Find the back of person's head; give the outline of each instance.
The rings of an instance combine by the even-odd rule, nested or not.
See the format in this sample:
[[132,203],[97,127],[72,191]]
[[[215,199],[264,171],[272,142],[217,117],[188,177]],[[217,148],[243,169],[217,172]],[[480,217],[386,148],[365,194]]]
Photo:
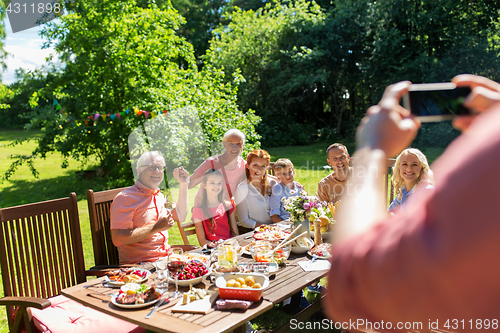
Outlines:
[[273,166],[273,170],[275,173],[285,168],[291,168],[292,170],[294,169],[294,165],[293,164],[289,159],[284,158],[280,158],[275,162]]
[[344,150],[344,151],[348,156],[349,154],[347,148],[345,145],[338,143],[333,143],[335,144],[331,144],[326,150],[327,159],[328,157],[329,159],[329,154],[330,150],[337,148]]
[[[404,156],[407,154],[411,154],[415,156],[418,160],[422,169],[418,178],[415,185],[418,185],[421,181],[425,181],[427,184],[431,185],[434,183],[433,178],[433,174],[431,170],[426,157],[419,149],[413,148],[407,148],[400,153],[396,159],[395,163],[393,167],[392,178],[392,182],[398,196],[401,196],[401,189],[406,187],[403,179],[400,174],[402,158]],[[406,189],[409,191],[412,189]]]
[[240,137],[242,141],[242,145],[246,144],[245,143],[246,138],[245,134],[241,131],[237,129],[230,129],[224,134],[223,138],[223,142],[227,142],[228,138],[234,135]]

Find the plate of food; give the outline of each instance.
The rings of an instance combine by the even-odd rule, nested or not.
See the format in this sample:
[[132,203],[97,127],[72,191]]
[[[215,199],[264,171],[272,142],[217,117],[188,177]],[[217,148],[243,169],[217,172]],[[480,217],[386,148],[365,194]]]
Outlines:
[[243,263],[239,264],[241,269],[240,272],[243,273],[258,273],[266,275],[271,275],[275,273],[279,269],[279,265],[275,262],[270,262],[272,263]]
[[113,287],[120,287],[128,283],[140,283],[144,282],[151,276],[151,272],[147,270],[138,268],[123,268],[113,271],[107,272],[105,277],[107,284]]
[[164,290],[157,289],[153,286],[146,286],[145,284],[137,285],[139,287],[133,287],[129,286],[126,290],[120,289],[120,292],[117,294],[111,294],[111,301],[116,307],[131,309],[147,307],[156,303],[160,300]]
[[255,240],[282,240],[286,238],[289,234],[290,233],[280,230],[267,230],[269,231],[255,233],[253,236]]
[[275,231],[277,231],[282,230],[276,225],[260,225],[254,229],[256,233],[257,232]]
[[327,259],[331,257],[331,244],[329,243],[324,243],[317,245],[312,248],[307,252],[310,256],[314,256],[315,255],[320,259]]
[[195,260],[199,261],[207,265],[208,264],[210,260],[210,256],[205,255],[201,254],[193,253],[184,253],[184,258],[186,261]]

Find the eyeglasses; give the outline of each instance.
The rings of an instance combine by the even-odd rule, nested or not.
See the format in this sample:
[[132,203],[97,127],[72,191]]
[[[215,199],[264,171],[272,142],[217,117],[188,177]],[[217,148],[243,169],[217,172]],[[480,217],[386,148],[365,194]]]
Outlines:
[[236,143],[224,142],[232,148],[241,148],[243,144],[242,142]]
[[140,167],[148,167],[146,168],[150,171],[158,171],[163,172],[165,170],[165,166],[161,166],[155,165],[151,164],[153,165],[143,165]]

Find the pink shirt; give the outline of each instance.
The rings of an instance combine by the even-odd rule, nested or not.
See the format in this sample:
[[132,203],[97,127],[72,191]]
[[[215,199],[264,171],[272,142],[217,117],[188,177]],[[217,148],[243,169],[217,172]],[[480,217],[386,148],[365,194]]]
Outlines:
[[[224,208],[222,202],[218,207],[214,208],[208,208],[209,214],[212,216],[215,223],[214,230],[210,230],[210,222],[205,215],[201,207],[193,207],[193,213],[192,218],[203,221],[203,225],[207,241],[217,241],[222,238],[223,240],[231,238],[229,223],[228,217]],[[231,205],[227,205],[229,209],[229,215],[235,210],[234,205],[231,201]]]
[[477,319],[500,319],[500,264],[500,177],[498,169],[500,162],[500,103],[492,110],[477,120],[466,133],[453,142],[445,152],[433,165],[437,184],[434,191],[427,191],[418,197],[409,199],[407,204],[399,212],[374,226],[367,233],[344,242],[334,248],[328,283],[328,294],[326,304],[329,313],[336,321],[343,322],[360,318],[374,322],[422,322],[426,329],[429,322],[438,321],[441,330],[448,319],[464,320],[464,326],[460,323],[453,331],[480,332],[479,327],[471,326],[470,319],[475,326]]
[[[239,183],[245,179],[246,175],[245,170],[246,162],[243,158],[239,156],[237,161],[237,165],[235,169],[231,170],[224,169],[227,179],[227,184],[225,178],[224,181],[224,198],[227,202],[231,199],[227,190],[227,185],[228,182],[233,198],[237,187]],[[212,165],[211,161],[213,161],[214,168],[221,171],[222,166],[219,161],[217,157],[211,157],[206,160],[193,172],[202,178],[207,170],[212,169]],[[195,198],[195,206],[200,206],[202,198],[202,186],[200,185],[199,189]]]
[[[153,190],[146,187],[137,180],[133,186],[124,190],[115,197],[110,210],[110,229],[130,229],[140,227],[151,223],[155,223],[164,210],[165,199],[163,194],[158,190]],[[149,261],[153,261],[166,256],[169,248],[168,239],[168,233],[166,230],[157,233],[140,242],[128,245],[119,246],[118,249],[120,263],[125,264]]]

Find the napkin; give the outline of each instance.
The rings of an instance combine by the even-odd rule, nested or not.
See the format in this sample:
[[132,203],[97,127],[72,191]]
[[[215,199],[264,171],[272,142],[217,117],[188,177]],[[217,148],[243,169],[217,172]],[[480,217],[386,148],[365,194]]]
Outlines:
[[320,259],[313,262],[312,261],[312,260],[298,262],[298,263],[303,270],[307,272],[310,271],[315,271],[326,270],[330,269],[331,265],[329,260],[324,260]]

